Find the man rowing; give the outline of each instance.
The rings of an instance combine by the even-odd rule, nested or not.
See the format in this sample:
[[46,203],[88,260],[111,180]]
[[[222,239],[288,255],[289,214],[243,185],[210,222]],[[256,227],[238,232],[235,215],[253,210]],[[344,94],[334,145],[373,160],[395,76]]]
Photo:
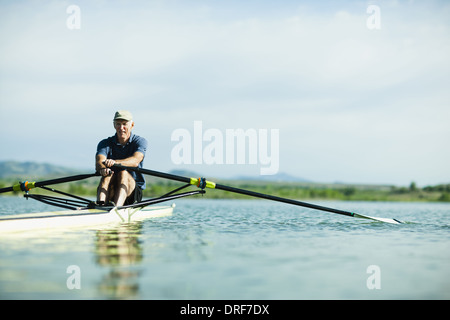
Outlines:
[[116,206],[121,206],[135,203],[141,201],[142,197],[142,190],[146,188],[146,183],[142,174],[134,171],[120,170],[113,170],[109,169],[115,164],[119,164],[132,167],[142,167],[147,147],[147,139],[131,133],[134,126],[132,114],[128,111],[123,110],[116,112],[113,120],[113,124],[116,131],[115,135],[107,138],[100,141],[97,147],[96,158],[96,169],[102,177],[97,190],[97,203],[101,205],[109,205],[112,200]]

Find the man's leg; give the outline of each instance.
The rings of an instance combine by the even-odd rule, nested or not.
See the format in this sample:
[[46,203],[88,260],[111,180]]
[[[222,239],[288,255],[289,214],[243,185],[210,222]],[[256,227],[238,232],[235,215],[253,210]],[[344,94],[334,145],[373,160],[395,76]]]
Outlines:
[[107,203],[111,200],[114,193],[114,187],[112,181],[111,181],[113,177],[111,174],[110,176],[106,176],[102,177],[99,185],[97,191],[97,203]]
[[115,201],[114,201],[117,206],[123,206],[127,198],[128,197],[132,194],[136,186],[136,183],[134,179],[128,171],[124,170],[117,172],[113,174],[116,175],[117,186],[115,194]]

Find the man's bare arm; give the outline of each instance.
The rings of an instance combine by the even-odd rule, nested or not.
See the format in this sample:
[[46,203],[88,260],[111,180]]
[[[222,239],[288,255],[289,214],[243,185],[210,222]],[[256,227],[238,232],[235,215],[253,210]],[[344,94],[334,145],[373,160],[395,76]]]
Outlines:
[[103,169],[107,169],[107,168],[103,162],[108,158],[102,154],[98,154],[100,155],[96,155],[96,165],[95,163],[96,172],[100,173],[102,176],[106,176],[110,174],[110,170],[101,170]]

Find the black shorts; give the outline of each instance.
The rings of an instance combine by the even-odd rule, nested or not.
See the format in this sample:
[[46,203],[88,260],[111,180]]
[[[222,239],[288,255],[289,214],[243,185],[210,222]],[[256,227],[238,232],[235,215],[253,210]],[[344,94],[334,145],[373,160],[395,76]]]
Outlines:
[[130,196],[126,198],[124,205],[129,205],[133,204],[142,200],[142,190],[137,184],[134,190]]

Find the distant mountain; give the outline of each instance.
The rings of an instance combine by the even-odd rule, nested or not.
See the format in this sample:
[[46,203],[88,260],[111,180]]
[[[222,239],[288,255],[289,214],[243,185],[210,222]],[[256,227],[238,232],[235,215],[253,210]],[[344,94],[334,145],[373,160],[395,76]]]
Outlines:
[[[237,176],[226,178],[222,178],[219,180],[239,180],[250,181],[273,182],[297,182],[312,183],[311,181],[285,173],[280,173],[273,175],[268,175],[246,176]],[[202,177],[203,175],[193,171],[176,169],[169,172],[172,174],[187,177]],[[213,179],[213,177],[208,177],[208,179]]]
[[7,161],[0,161],[0,178],[7,178],[28,179],[38,177],[47,177],[60,176],[76,174],[81,172],[72,168],[62,167],[64,166],[58,166],[46,163],[29,162]]
[[172,170],[168,173],[175,175],[177,175],[187,177],[198,177],[202,176],[193,171],[177,169],[173,170]]
[[[74,174],[87,173],[84,171],[62,166],[59,166],[47,163],[10,161],[0,161],[0,179],[30,179],[60,177]],[[303,182],[307,183],[312,182],[305,179],[293,176],[286,173],[279,173],[274,175],[241,176],[230,177],[224,180],[238,180],[268,182]],[[201,177],[202,175],[194,171],[176,169],[169,172],[172,174],[187,177]],[[209,177],[209,179],[217,179],[214,177]]]

